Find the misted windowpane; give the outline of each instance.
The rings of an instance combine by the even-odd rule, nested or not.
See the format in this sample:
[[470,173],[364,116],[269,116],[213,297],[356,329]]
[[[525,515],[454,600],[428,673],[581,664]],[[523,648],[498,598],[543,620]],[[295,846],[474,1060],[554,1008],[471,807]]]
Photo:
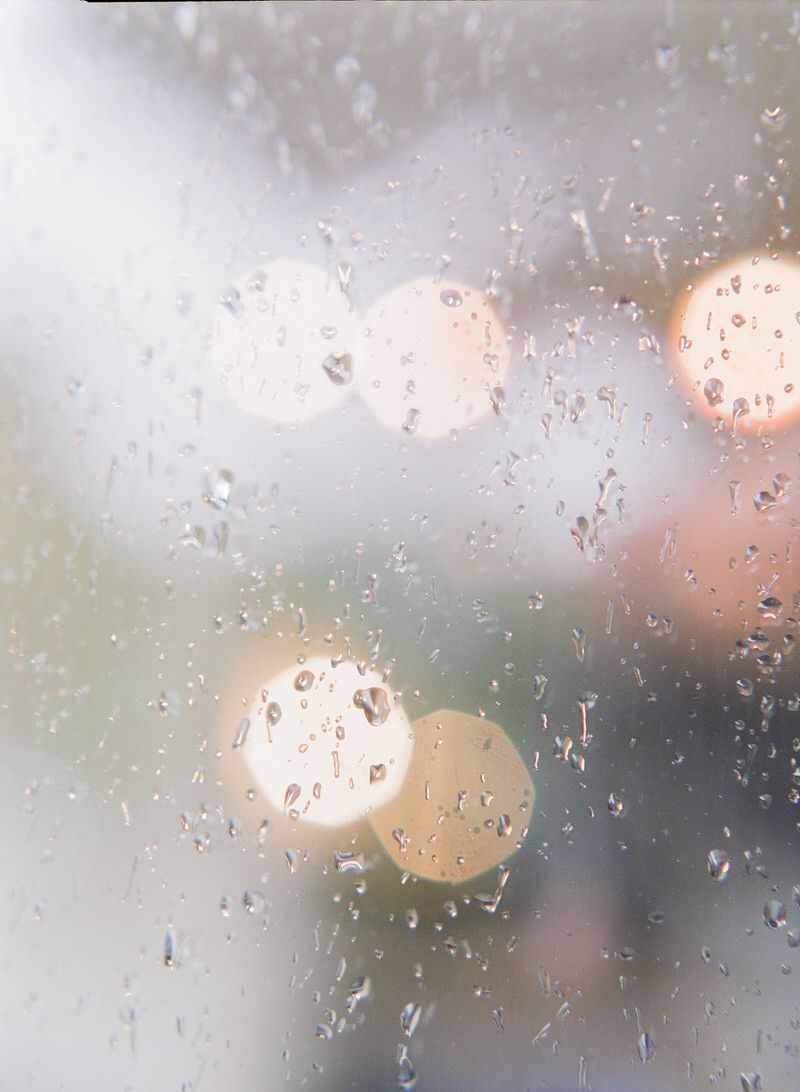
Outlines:
[[0,40],[3,318],[0,580],[4,591],[0,800],[6,833],[0,1043],[3,1088],[80,1090],[610,1090],[721,1088],[786,1092],[800,1087],[800,1008],[794,976],[800,944],[800,697],[795,652],[800,611],[800,255],[797,244],[800,10],[788,2],[6,4]]

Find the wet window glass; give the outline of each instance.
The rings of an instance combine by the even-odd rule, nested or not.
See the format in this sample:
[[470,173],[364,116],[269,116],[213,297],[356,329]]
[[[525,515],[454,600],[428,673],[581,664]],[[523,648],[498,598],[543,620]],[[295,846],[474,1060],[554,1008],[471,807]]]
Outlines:
[[9,1089],[612,1089],[720,1088],[785,1092],[800,1087],[797,951],[800,946],[800,697],[795,650],[800,614],[800,253],[797,240],[800,9],[788,2],[7,4],[0,39],[3,347],[0,375],[2,661],[2,1076]]

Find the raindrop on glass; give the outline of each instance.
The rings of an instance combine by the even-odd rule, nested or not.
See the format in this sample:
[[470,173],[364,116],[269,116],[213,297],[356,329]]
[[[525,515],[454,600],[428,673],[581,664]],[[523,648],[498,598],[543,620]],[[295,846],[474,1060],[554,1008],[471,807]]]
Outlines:
[[351,355],[346,353],[332,353],[325,357],[322,363],[323,369],[331,382],[336,386],[348,385],[353,380],[353,361]]
[[772,929],[780,929],[785,927],[787,923],[786,909],[783,903],[776,899],[769,899],[764,906],[763,915],[765,924]]
[[385,723],[390,713],[390,707],[386,693],[380,686],[354,691],[353,702],[356,707],[362,709],[370,725],[376,727]]
[[730,873],[730,858],[724,851],[717,849],[712,849],[707,856],[707,867],[710,877],[718,882],[726,881]]
[[307,669],[302,669],[296,676],[294,680],[294,689],[300,692],[307,692],[313,686],[315,677],[313,673]]

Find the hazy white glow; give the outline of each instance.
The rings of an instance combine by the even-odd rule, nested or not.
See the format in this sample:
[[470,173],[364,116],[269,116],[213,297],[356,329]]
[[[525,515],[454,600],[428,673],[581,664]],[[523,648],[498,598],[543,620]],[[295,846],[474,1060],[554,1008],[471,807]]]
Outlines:
[[742,425],[759,424],[766,421],[785,422],[797,415],[800,401],[800,264],[785,256],[745,255],[714,267],[684,293],[676,307],[670,340],[673,353],[691,384],[699,405],[712,415],[731,418],[739,398],[747,401],[750,413],[740,418]]
[[[346,661],[333,668],[329,658],[319,656],[285,669],[263,685],[249,712],[251,724],[242,749],[251,774],[275,810],[325,827],[346,825],[362,817],[370,809],[387,803],[400,787],[410,764],[413,743],[410,724],[401,706],[394,702],[379,673],[368,670],[362,677],[354,663]],[[371,725],[364,710],[354,703],[354,693],[374,688],[383,692],[390,708],[382,724]],[[307,690],[296,688],[306,684],[309,674],[314,676]],[[280,709],[279,719],[274,719],[274,705]]]
[[265,418],[289,424],[316,417],[334,407],[344,395],[346,384],[331,380],[324,363],[353,353],[355,325],[348,300],[337,281],[321,268],[306,262],[282,260],[267,264],[224,293],[215,315],[211,347],[212,359],[234,401],[245,410]]
[[509,355],[503,324],[495,306],[477,290],[459,282],[416,279],[382,295],[364,316],[364,333],[359,345],[359,367],[356,372],[360,393],[382,424],[395,431],[405,427],[421,439],[441,439],[453,430],[464,429],[492,410],[493,393],[503,382],[508,371]]
[[525,764],[503,729],[492,722],[453,710],[439,710],[414,722],[415,755],[401,793],[386,807],[371,815],[370,822],[388,853],[402,869],[430,879],[453,882],[469,879],[497,865],[516,850],[530,817],[535,792]]

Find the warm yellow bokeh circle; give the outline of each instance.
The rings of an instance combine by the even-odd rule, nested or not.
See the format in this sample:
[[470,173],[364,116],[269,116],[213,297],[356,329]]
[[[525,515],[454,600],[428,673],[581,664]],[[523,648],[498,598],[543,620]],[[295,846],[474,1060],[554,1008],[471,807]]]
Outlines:
[[358,390],[380,422],[392,432],[402,429],[424,440],[438,440],[470,426],[499,406],[509,366],[509,351],[503,322],[494,304],[483,293],[461,282],[419,278],[383,294],[364,315],[362,336],[358,348]]
[[431,880],[460,883],[495,867],[515,852],[528,830],[535,792],[526,766],[504,729],[493,722],[457,711],[442,709],[413,722],[414,754],[402,788],[387,805],[371,813],[370,822],[387,852],[401,869]]
[[698,404],[712,416],[719,416],[744,427],[768,424],[785,425],[800,416],[800,262],[786,255],[746,254],[715,266],[686,287],[676,305],[669,336],[671,354],[689,384]]

